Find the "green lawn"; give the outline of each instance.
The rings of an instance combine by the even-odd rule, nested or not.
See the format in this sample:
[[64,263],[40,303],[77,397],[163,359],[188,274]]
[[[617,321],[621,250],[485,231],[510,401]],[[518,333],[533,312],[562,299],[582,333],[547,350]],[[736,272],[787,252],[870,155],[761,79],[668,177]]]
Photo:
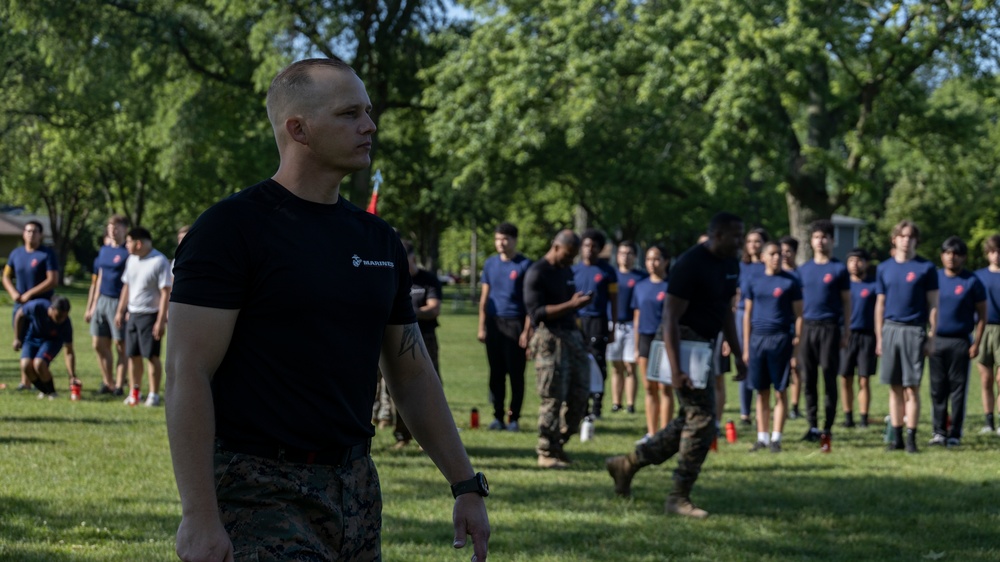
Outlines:
[[[886,390],[876,387],[872,429],[836,430],[832,454],[820,454],[817,446],[796,441],[806,428],[802,420],[789,421],[784,453],[747,454],[753,435],[742,430],[737,445],[720,444],[718,453],[711,453],[693,496],[696,502],[713,513],[705,522],[663,516],[673,463],[646,469],[635,478],[633,500],[615,499],[603,462],[606,456],[627,451],[644,430],[643,415],[607,414],[598,423],[593,442],[573,442],[567,449],[575,461],[572,470],[548,473],[535,468],[534,434],[529,430],[538,399],[530,391],[525,403],[524,431],[516,434],[467,429],[470,409],[477,406],[488,422],[485,353],[475,338],[476,319],[471,304],[446,302],[439,332],[445,390],[474,465],[488,475],[494,492],[488,500],[493,531],[490,559],[499,561],[820,560],[1000,560],[1000,437],[977,435],[982,418],[977,381],[970,390],[967,435],[960,450],[922,448],[918,456],[883,452],[880,421],[886,412]],[[125,407],[119,399],[98,399],[91,394],[100,381],[83,319],[83,292],[71,291],[85,401],[69,402],[62,358],[53,363],[62,397],[55,402],[35,400],[35,392],[17,393],[17,358],[13,351],[0,352],[0,381],[9,386],[0,392],[0,560],[115,560],[128,561],[173,560],[173,536],[181,511],[171,472],[162,408]],[[415,448],[393,451],[391,431],[380,431],[372,449],[381,475],[385,504],[383,547],[386,561],[468,560],[472,550],[452,551],[451,502],[448,486],[427,458]],[[926,381],[920,438],[922,445],[931,436]],[[10,341],[9,322],[0,322],[0,342]],[[0,306],[0,317],[9,318],[10,306]],[[533,369],[528,366],[528,387],[533,389]],[[727,417],[737,418],[735,405],[730,403]]]

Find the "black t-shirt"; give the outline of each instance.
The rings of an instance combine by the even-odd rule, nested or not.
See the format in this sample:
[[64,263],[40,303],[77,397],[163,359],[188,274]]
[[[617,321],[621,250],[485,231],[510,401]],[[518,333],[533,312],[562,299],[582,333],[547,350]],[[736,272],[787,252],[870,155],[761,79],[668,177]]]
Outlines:
[[[680,320],[680,324],[688,327],[706,339],[714,339],[722,329],[727,313],[731,306],[739,282],[739,261],[735,258],[720,258],[711,253],[704,244],[699,244],[689,249],[679,257],[671,269],[667,293],[689,302],[688,308]],[[667,313],[665,300],[664,317]]]
[[545,309],[546,305],[557,305],[569,301],[576,292],[573,273],[570,267],[556,267],[543,258],[533,263],[526,272],[524,282],[524,299],[527,312],[534,327],[544,322],[548,328],[571,328],[575,327],[576,312],[570,313],[555,319],[546,318]]
[[[442,288],[440,280],[434,274],[422,269],[418,269],[416,273],[412,277],[412,285],[410,293],[413,308],[415,312],[420,308],[427,304],[427,299],[436,299],[440,301],[442,297]],[[433,319],[418,319],[417,322],[421,333],[433,333],[438,324],[437,318]]]
[[415,323],[406,255],[397,235],[385,222],[341,198],[336,205],[325,205],[299,199],[273,180],[265,180],[211,207],[197,220],[177,250],[171,301],[205,307],[240,310],[229,348],[212,381],[217,436],[285,445],[311,450],[354,445],[372,436],[371,409],[375,394],[377,367],[385,325]]

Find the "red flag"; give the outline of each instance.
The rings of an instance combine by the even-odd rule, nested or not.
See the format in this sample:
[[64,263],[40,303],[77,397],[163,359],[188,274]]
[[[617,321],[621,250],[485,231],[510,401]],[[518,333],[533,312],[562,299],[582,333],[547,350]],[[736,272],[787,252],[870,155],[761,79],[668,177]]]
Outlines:
[[378,185],[376,185],[372,193],[370,201],[367,208],[367,212],[374,215],[378,215],[377,211],[378,191]]

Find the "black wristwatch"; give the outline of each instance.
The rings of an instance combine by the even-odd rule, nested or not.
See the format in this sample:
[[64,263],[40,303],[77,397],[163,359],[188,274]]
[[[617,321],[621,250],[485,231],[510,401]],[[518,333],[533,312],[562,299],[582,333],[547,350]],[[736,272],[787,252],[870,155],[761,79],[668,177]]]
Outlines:
[[452,485],[451,488],[453,495],[456,499],[460,495],[468,493],[476,493],[483,497],[489,496],[489,488],[487,480],[483,473],[479,472],[472,478]]

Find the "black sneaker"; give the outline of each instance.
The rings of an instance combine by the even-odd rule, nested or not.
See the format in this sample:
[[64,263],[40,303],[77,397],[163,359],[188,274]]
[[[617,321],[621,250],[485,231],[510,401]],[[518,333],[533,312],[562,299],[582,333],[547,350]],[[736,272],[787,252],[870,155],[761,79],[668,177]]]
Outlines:
[[630,414],[635,414],[636,410],[634,405],[628,405],[626,408],[627,413]]
[[918,452],[918,449],[916,444],[915,439],[907,439],[905,446],[905,450],[907,453],[914,454]]
[[888,443],[885,450],[889,452],[900,450],[904,450],[906,448],[902,442],[898,442],[894,441]]
[[113,393],[113,389],[109,388],[106,384],[102,383],[101,384],[97,392],[98,395],[104,395],[111,394]]
[[612,413],[616,413],[621,411],[623,409],[621,405],[619,404],[613,404],[611,409]]
[[769,448],[771,453],[780,453],[782,450],[781,442],[779,441],[772,441],[770,444]]
[[757,441],[750,449],[748,452],[753,453],[768,448],[768,445],[760,441]]
[[841,426],[845,428],[853,428],[857,425],[855,423],[852,419],[848,419],[843,422],[842,422]]
[[741,425],[746,426],[750,426],[752,423],[749,417],[741,417],[740,422]]
[[124,390],[122,387],[118,387],[114,389],[113,394],[115,396],[123,396],[124,394]]
[[791,410],[788,414],[788,419],[797,419],[801,418],[801,414],[800,414],[798,406],[796,404]]
[[867,418],[863,417],[862,417],[858,424],[859,429],[860,428],[868,428],[869,424]]
[[820,431],[816,428],[810,428],[803,437],[801,441],[812,442],[818,442],[821,436]]

